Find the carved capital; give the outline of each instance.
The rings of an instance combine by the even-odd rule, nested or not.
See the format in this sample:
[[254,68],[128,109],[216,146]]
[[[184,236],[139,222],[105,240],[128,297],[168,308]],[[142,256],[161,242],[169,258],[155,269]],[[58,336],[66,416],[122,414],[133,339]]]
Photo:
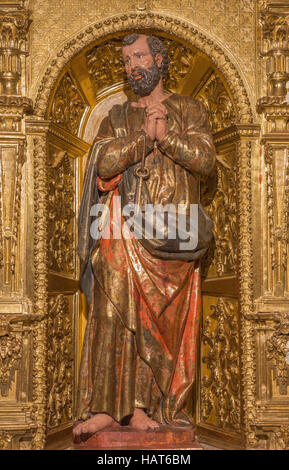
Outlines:
[[21,132],[21,122],[25,114],[31,114],[33,107],[32,100],[28,98],[19,96],[3,96],[3,94],[0,98],[0,133],[2,132],[6,134],[8,132]]
[[269,3],[260,13],[260,21],[262,29],[263,51],[261,54],[266,60],[267,64],[267,95],[270,97],[281,97],[286,95],[286,83],[289,78],[289,64],[288,60],[289,52],[289,11],[288,2],[281,2],[277,4]]
[[4,285],[8,290],[15,289],[16,286],[11,284],[12,279],[15,274],[16,253],[19,237],[21,192],[22,167],[25,160],[25,149],[26,145],[24,140],[7,140],[0,145],[0,168],[1,170],[0,185],[0,267],[4,267]]
[[1,90],[0,94],[7,95],[16,95],[20,94],[21,65],[21,56],[27,52],[27,48],[26,44],[28,31],[30,23],[29,12],[23,8],[22,8],[8,12],[0,9],[0,61],[1,65],[0,72],[0,80]]

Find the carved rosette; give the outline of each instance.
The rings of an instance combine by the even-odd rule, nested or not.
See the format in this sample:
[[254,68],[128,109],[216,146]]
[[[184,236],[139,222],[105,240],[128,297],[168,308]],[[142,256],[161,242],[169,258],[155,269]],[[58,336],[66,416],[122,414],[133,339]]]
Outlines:
[[221,428],[227,429],[240,430],[240,374],[239,351],[238,326],[236,304],[227,299],[219,298],[217,304],[210,307],[212,314],[205,319],[202,335],[202,341],[204,346],[208,346],[202,360],[210,374],[202,377],[201,402],[201,417],[204,422],[207,422],[212,414],[216,417],[217,423]]
[[75,272],[75,240],[74,225],[75,213],[73,209],[75,205],[74,174],[68,155],[66,153],[55,166],[53,164],[49,166],[48,174],[49,178],[49,203],[48,207],[49,217],[49,234],[48,238],[49,242],[49,269],[53,271],[66,273],[72,276]]
[[71,73],[67,72],[63,77],[56,91],[53,101],[50,113],[50,120],[63,127],[69,130],[72,134],[77,135],[79,130],[80,124],[87,107],[86,102],[81,93],[79,88],[72,77]]
[[72,323],[71,314],[67,297],[63,295],[59,295],[50,299],[49,304],[48,333],[48,354],[47,365],[48,409],[47,424],[49,429],[72,420],[72,415],[73,359],[72,336]]

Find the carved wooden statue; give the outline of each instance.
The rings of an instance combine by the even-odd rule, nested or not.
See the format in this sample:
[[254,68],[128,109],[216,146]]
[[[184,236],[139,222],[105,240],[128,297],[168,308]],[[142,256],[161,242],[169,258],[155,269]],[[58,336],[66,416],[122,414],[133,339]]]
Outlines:
[[[89,301],[89,313],[81,360],[77,405],[77,421],[74,428],[75,437],[85,433],[94,433],[116,422],[123,425],[124,420],[136,429],[145,430],[158,428],[162,424],[185,426],[193,424],[185,407],[194,382],[198,333],[201,307],[200,288],[200,259],[206,251],[212,236],[212,223],[199,204],[198,209],[198,243],[192,248],[180,249],[179,239],[159,240],[157,236],[145,237],[128,236],[129,228],[123,209],[133,202],[140,208],[140,221],[144,216],[144,209],[149,204],[155,207],[170,205],[183,208],[188,215],[191,205],[198,204],[198,177],[209,175],[215,164],[215,151],[204,106],[197,100],[177,94],[168,94],[163,87],[163,77],[168,65],[167,53],[161,41],[157,37],[133,34],[125,37],[122,50],[125,70],[137,100],[114,106],[103,120],[89,156],[79,219],[79,253],[82,263],[82,287]],[[103,220],[107,235],[96,240],[91,235],[91,208],[97,201],[105,205],[107,218]]]

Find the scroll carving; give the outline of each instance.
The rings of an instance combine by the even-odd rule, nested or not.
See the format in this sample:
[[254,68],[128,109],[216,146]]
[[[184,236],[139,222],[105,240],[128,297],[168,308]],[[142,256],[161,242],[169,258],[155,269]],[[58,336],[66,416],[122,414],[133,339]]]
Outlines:
[[73,374],[72,330],[72,326],[71,315],[67,298],[63,295],[59,295],[50,299],[49,304],[48,335],[48,389],[49,393],[48,404],[48,413],[47,424],[49,428],[57,426],[72,419],[72,396]]
[[224,128],[230,126],[236,122],[236,116],[233,104],[231,99],[221,79],[216,74],[212,74],[208,81],[198,95],[198,99],[202,101],[207,110],[212,132],[216,132]]
[[[240,375],[239,352],[238,328],[236,306],[230,301],[219,297],[217,305],[211,305],[212,314],[206,318],[202,336],[203,340],[203,344],[208,346],[208,350],[203,357],[203,361],[209,371],[210,376],[204,376],[202,380],[201,401],[201,407],[202,419],[205,423],[213,412],[220,427],[240,430]],[[213,329],[212,323],[217,324]]]
[[87,105],[79,89],[76,85],[70,73],[67,72],[61,80],[54,97],[50,114],[50,119],[59,125],[69,130],[72,134],[77,135],[79,130],[80,124],[85,111],[87,107]]
[[[222,276],[225,274],[236,274],[237,267],[237,251],[238,241],[237,236],[238,232],[237,221],[236,178],[236,173],[229,165],[220,163],[218,160],[217,164],[216,177],[217,185],[213,200],[207,205],[206,210],[212,219],[214,223],[215,253],[211,263],[215,268],[218,276]],[[207,201],[206,190],[202,185],[201,195],[202,203],[206,205]]]
[[48,209],[49,213],[49,268],[54,271],[59,272],[64,272],[67,274],[74,274],[75,268],[75,257],[74,242],[75,238],[74,229],[74,221],[75,213],[73,210],[74,204],[74,174],[67,154],[65,154],[56,166],[49,165],[49,205]]
[[0,320],[0,387],[1,395],[5,397],[8,395],[9,388],[14,378],[15,372],[19,367],[19,362],[22,356],[22,340],[18,338],[16,334],[12,332],[8,321]]
[[165,87],[170,90],[174,91],[178,90],[179,85],[186,75],[192,66],[194,57],[196,53],[191,49],[181,44],[169,39],[164,39],[164,43],[166,47],[168,52],[169,62],[169,71],[168,75],[164,81]]
[[[121,39],[110,39],[109,41],[105,42],[99,46],[97,46],[92,49],[86,54],[86,58],[89,75],[90,75],[96,95],[101,90],[109,86],[109,85],[124,81],[125,77],[121,51],[122,47],[122,43]],[[108,62],[111,67],[106,67]]]
[[279,389],[281,395],[287,395],[287,388],[289,385],[289,316],[287,315],[284,317],[280,317],[279,323],[273,335],[267,340],[266,345],[267,358],[271,365],[274,379]]

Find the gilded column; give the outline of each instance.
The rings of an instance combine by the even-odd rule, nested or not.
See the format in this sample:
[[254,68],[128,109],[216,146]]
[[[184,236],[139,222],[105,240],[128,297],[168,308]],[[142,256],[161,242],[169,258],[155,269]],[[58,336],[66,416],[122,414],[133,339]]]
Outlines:
[[[31,200],[29,196],[32,191],[24,123],[24,116],[32,111],[32,101],[26,97],[26,57],[28,53],[28,38],[30,19],[23,0],[0,1],[0,350],[0,449],[29,449],[33,447],[41,447],[38,443],[40,414],[39,399],[43,380],[35,365],[40,360],[36,356],[41,346],[44,326],[41,321],[43,310],[39,315],[35,315],[32,308],[33,302],[32,290],[33,280],[33,258],[31,254],[31,238],[33,227]],[[38,326],[34,328],[34,320]]]
[[258,100],[257,109],[262,118],[262,133],[259,169],[259,205],[260,209],[259,226],[260,241],[258,255],[259,274],[256,278],[256,291],[255,310],[253,314],[248,316],[250,331],[254,331],[256,366],[256,403],[255,414],[249,446],[271,449],[283,449],[289,446],[288,420],[289,416],[289,331],[288,327],[289,299],[288,252],[289,178],[289,104],[286,98],[286,85],[289,79],[289,5],[287,0],[262,2],[260,10],[260,29],[262,37],[261,55],[263,63],[263,77],[261,85],[263,97]]

